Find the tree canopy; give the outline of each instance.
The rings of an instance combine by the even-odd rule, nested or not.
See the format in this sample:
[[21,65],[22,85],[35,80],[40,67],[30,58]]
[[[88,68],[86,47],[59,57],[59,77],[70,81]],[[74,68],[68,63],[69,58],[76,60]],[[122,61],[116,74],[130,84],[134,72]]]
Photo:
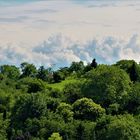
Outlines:
[[98,64],[94,58],[93,61],[86,65],[82,61],[78,62],[73,62],[70,66],[56,69],[54,71],[52,68],[41,66],[37,67],[33,64],[23,62],[20,67],[12,65],[1,65],[0,68],[0,140],[139,140],[140,138],[140,69],[140,65],[133,60],[121,60],[112,65]]

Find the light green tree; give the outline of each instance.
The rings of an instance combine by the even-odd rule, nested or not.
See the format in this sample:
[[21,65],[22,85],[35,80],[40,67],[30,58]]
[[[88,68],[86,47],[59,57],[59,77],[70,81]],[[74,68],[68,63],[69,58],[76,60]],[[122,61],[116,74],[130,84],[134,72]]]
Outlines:
[[91,120],[95,120],[100,117],[104,115],[105,113],[105,109],[104,109],[99,105],[95,103],[94,103],[92,99],[84,98],[82,98],[80,99],[75,102],[74,101],[73,107],[74,115],[76,119],[84,119]]
[[49,140],[62,140],[62,138],[59,133],[54,132],[48,139]]

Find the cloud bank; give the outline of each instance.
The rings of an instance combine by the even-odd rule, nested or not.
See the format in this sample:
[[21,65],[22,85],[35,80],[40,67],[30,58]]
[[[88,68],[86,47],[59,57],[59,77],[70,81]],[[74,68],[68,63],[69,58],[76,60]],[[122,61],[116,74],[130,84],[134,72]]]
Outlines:
[[96,58],[98,63],[105,63],[110,64],[115,62],[121,59],[133,59],[138,62],[140,61],[140,44],[139,37],[138,35],[134,35],[127,40],[124,40],[111,37],[107,37],[101,40],[97,40],[95,37],[94,39],[85,41],[86,42],[75,41],[67,37],[60,34],[54,36],[52,36],[43,42],[35,46],[28,46],[27,44],[23,44],[13,45],[12,44],[6,45],[0,45],[0,63],[3,64],[7,63],[10,64],[14,64],[18,65],[22,62],[27,61],[27,62],[36,64],[37,66],[44,65],[48,67],[55,64],[55,68],[71,65],[69,64],[73,61],[77,61],[77,62],[81,60],[85,62],[86,63],[91,62],[93,58]]
[[115,62],[121,59],[133,59],[139,62],[140,58],[140,44],[139,40],[140,34],[140,25],[139,27],[140,19],[140,1],[136,0],[132,1],[124,1],[118,0],[116,1],[112,0],[108,1],[100,0],[61,0],[63,1],[55,0],[52,1],[48,0],[28,0],[23,0],[19,2],[19,0],[13,0],[16,2],[11,2],[11,0],[1,0],[0,3],[0,64],[14,64],[18,65],[22,62],[25,61],[36,64],[38,66],[42,65],[49,66],[55,64],[56,67],[60,67],[69,65],[73,61],[78,61],[82,60],[86,63],[91,62],[93,58],[97,59],[98,63],[105,63],[110,64]]

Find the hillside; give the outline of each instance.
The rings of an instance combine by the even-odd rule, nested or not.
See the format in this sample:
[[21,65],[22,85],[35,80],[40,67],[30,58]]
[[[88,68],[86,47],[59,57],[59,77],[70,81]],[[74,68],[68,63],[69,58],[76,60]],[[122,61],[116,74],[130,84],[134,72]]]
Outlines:
[[55,70],[41,66],[37,69],[34,64],[30,64],[26,62],[22,63],[20,67],[9,65],[1,65],[0,68],[0,140],[140,140],[140,69],[140,65],[133,60],[121,60],[112,65],[98,64],[94,58],[91,63],[86,65],[81,61],[79,62],[73,62],[69,67],[65,67]]

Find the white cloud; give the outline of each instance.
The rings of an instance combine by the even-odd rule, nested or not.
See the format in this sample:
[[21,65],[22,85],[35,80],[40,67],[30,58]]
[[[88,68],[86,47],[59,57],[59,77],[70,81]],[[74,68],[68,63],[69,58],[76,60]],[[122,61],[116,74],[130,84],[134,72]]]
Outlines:
[[36,64],[38,66],[43,65],[48,66],[52,66],[50,65],[55,64],[57,68],[58,67],[68,66],[73,61],[79,61],[81,60],[85,62],[91,62],[93,58],[96,58],[98,63],[105,63],[109,64],[114,63],[119,60],[122,59],[133,59],[137,61],[138,63],[140,60],[140,45],[139,36],[137,35],[132,36],[129,40],[124,40],[111,37],[107,37],[102,40],[98,40],[94,38],[92,40],[88,40],[85,42],[75,41],[67,37],[63,36],[59,34],[59,35],[49,37],[47,40],[40,44],[35,46],[28,46],[27,44],[13,45],[0,45],[0,60],[1,58],[0,64],[5,64],[5,63],[18,65],[23,62],[25,61]]
[[[120,59],[134,59],[139,62],[140,56],[139,57],[140,49],[140,44],[139,40],[140,32],[139,20],[140,16],[140,2],[138,1],[104,1],[103,0],[97,1],[83,1],[68,0],[58,1],[39,1],[15,5],[10,5],[0,6],[0,54],[1,64],[6,63],[15,64],[19,65],[21,62],[26,61],[40,65],[42,64],[48,66],[52,64],[56,64],[59,68],[59,66],[69,65],[73,61],[78,61],[82,60],[88,62],[89,62],[95,57],[99,63],[111,63],[116,61]],[[138,35],[132,35],[136,33]]]
[[83,0],[82,2],[77,0],[77,1],[70,0],[56,1],[58,0],[52,1],[42,1],[38,1],[16,5],[0,6],[0,42],[6,43],[4,42],[17,43],[22,42],[36,43],[40,42],[48,37],[53,34],[60,33],[76,40],[85,40],[90,39],[94,37],[98,37],[101,38],[107,36],[128,37],[135,33],[140,34],[140,27],[139,25],[140,11],[136,9],[140,9],[140,1],[112,1],[106,1],[102,0],[98,1],[97,0],[93,1],[87,1]]

